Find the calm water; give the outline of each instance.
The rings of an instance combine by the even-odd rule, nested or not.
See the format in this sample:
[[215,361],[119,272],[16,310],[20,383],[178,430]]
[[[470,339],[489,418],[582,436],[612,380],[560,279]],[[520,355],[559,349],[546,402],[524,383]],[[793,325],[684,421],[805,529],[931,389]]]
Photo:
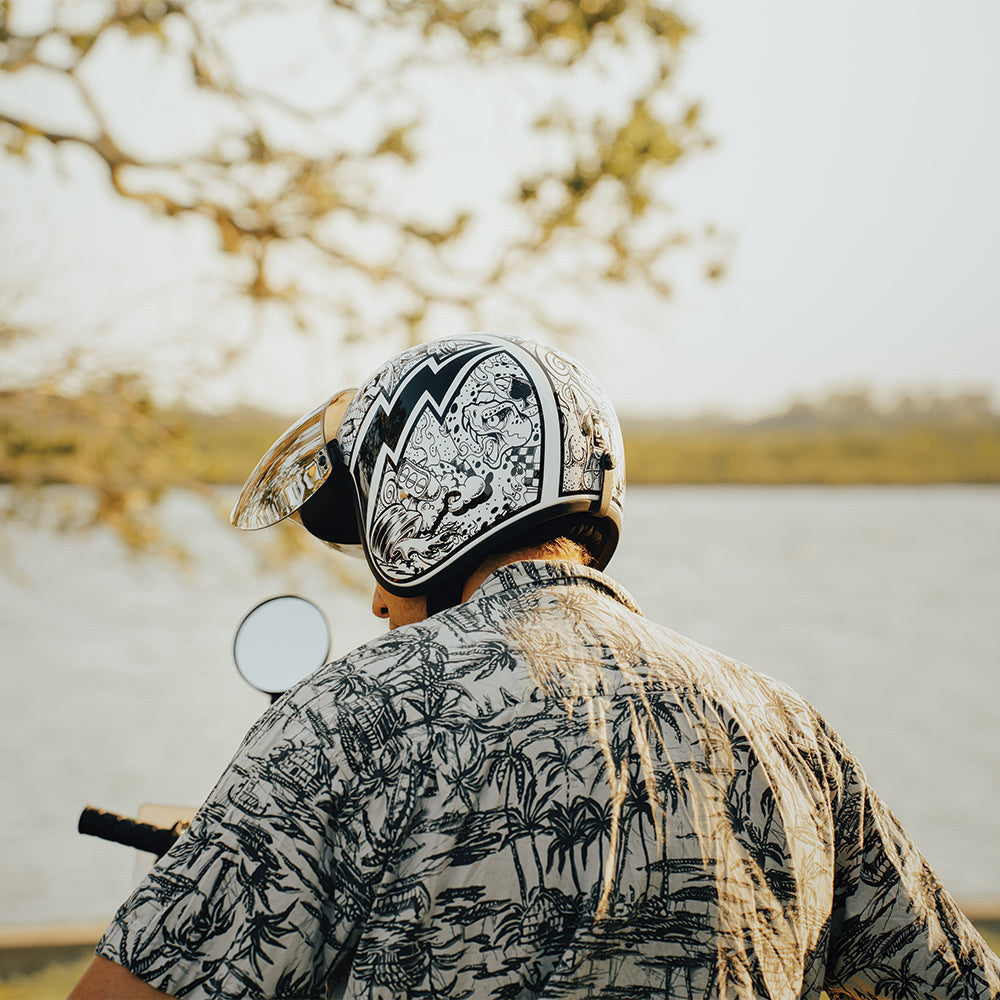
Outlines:
[[[812,701],[860,756],[870,778],[960,901],[1000,900],[1000,492],[995,488],[726,488],[637,488],[629,494],[626,536],[610,568],[649,616],[789,683]],[[0,827],[0,924],[107,919],[129,888],[135,871],[132,851],[75,834],[78,811],[89,803],[133,815],[143,801],[197,805],[266,701],[237,677],[229,659],[233,630],[246,611],[260,599],[292,589],[324,606],[333,625],[335,655],[380,632],[359,566],[346,583],[330,572],[328,558],[287,571],[266,568],[264,538],[227,529],[204,502],[177,496],[166,505],[167,522],[195,556],[190,568],[131,560],[109,534],[61,537],[44,528],[9,528],[3,536],[0,605],[4,691],[0,703],[3,821]]]

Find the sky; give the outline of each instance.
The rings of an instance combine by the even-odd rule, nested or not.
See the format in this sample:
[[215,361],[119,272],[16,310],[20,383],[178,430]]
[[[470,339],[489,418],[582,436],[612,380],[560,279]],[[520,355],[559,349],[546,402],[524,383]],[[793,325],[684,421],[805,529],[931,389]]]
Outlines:
[[[890,392],[901,386],[986,387],[1000,403],[1000,73],[992,41],[1000,36],[1000,5],[982,0],[960,0],[947,6],[922,0],[829,4],[715,0],[690,7],[699,29],[681,74],[685,87],[705,98],[708,126],[718,138],[718,148],[683,170],[674,196],[685,211],[710,216],[735,239],[729,276],[720,284],[688,283],[679,288],[676,302],[657,319],[666,336],[650,336],[648,370],[663,382],[660,392],[648,381],[635,387],[647,405],[764,409],[795,395],[809,396],[862,383]],[[601,373],[613,386],[628,381],[627,359],[612,353]]]
[[[609,294],[600,306],[599,331],[577,341],[572,350],[600,377],[622,413],[684,415],[714,410],[750,416],[863,383],[885,394],[922,387],[987,390],[1000,405],[1000,138],[1000,65],[991,48],[1000,31],[1000,6],[990,0],[957,0],[946,7],[928,0],[883,0],[825,5],[786,0],[706,0],[684,7],[697,28],[678,73],[678,88],[704,104],[706,125],[718,143],[676,170],[669,189],[679,220],[715,223],[731,244],[728,274],[722,282],[704,282],[693,260],[681,265],[673,301],[655,306]],[[134,206],[120,206],[99,194],[99,172],[83,167],[69,178],[37,165],[29,172],[0,166],[0,267],[25,275],[45,304],[46,323],[69,326],[87,309],[97,316],[128,313],[130,333],[107,341],[118,357],[147,357],[150,347],[136,331],[156,329],[166,316],[182,334],[157,349],[156,366],[169,371],[172,353],[194,352],[209,333],[198,323],[199,290],[214,279],[210,269],[190,270],[182,282],[167,281],[156,261],[156,246],[176,258],[179,236],[167,237]],[[341,386],[327,384],[339,360],[291,341],[277,353],[262,347],[206,402],[253,401],[291,412],[311,408],[316,398]],[[467,139],[469,148],[490,143],[486,126]],[[141,276],[129,285],[108,278],[127,271]]]

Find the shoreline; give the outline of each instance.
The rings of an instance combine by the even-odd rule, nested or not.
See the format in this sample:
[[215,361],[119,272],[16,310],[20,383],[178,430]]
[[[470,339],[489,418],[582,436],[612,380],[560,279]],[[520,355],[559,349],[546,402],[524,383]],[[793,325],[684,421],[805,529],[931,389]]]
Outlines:
[[33,974],[53,965],[82,961],[92,954],[107,925],[106,921],[78,923],[0,925],[0,979]]

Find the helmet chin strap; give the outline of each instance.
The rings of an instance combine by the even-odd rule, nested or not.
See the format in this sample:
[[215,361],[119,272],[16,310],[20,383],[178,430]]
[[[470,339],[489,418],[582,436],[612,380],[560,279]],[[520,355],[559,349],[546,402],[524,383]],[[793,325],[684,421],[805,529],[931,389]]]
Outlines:
[[614,467],[614,459],[610,451],[602,454],[600,463],[601,473],[600,496],[598,508],[596,512],[598,517],[603,518],[607,516],[611,506],[613,486],[613,476],[609,474]]

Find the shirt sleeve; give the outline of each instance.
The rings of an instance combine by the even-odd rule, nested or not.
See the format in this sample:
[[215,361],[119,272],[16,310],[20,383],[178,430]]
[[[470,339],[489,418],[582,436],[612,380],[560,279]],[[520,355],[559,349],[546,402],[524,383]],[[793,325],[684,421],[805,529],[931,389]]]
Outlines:
[[326,981],[351,951],[356,928],[369,905],[369,887],[377,878],[376,861],[365,845],[384,808],[378,790],[359,781],[344,762],[334,732],[286,697],[260,719],[186,832],[121,907],[97,948],[99,954],[121,965],[152,986],[177,997],[279,997],[323,995]]
[[930,998],[995,998],[1000,996],[1000,962],[954,902],[894,816],[871,789],[857,763],[848,758],[836,824],[836,853],[830,959],[827,969],[826,990],[832,996],[902,1000]]

